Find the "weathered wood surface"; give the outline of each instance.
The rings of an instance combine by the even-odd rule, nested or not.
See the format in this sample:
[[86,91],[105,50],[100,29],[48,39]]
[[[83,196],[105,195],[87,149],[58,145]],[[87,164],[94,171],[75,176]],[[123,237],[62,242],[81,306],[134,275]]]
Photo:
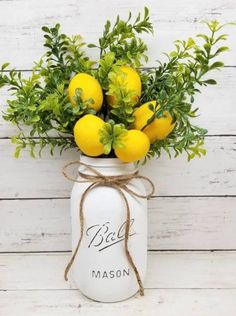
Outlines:
[[[152,198],[149,202],[148,221],[149,219],[148,236],[148,248],[160,250],[167,249],[189,249],[204,249],[208,250],[213,249],[236,249],[235,231],[236,213],[236,197],[169,197],[161,198]],[[49,200],[40,200],[6,200],[0,201],[0,252],[61,251],[66,251],[71,250],[71,230],[69,208],[69,199]]]
[[[133,0],[113,0],[108,2],[107,0],[100,0],[98,5],[92,0],[85,1],[82,3],[76,0],[53,0],[49,1],[45,0],[33,0],[29,1],[25,0],[13,0],[9,1],[0,1],[0,41],[1,45],[0,56],[0,64],[6,61],[11,61],[14,66],[20,69],[31,69],[33,65],[33,61],[38,59],[44,52],[42,45],[42,39],[41,25],[52,25],[57,22],[61,23],[63,26],[62,30],[66,33],[71,34],[81,34],[86,42],[97,42],[97,38],[101,36],[104,23],[108,19],[114,21],[118,13],[122,18],[126,18],[129,10],[135,13],[143,10],[144,5],[150,7],[151,17],[155,30],[155,37],[147,35],[144,38],[148,44],[150,60],[149,65],[156,65],[155,60],[161,58],[162,51],[169,51],[173,49],[173,41],[177,39],[185,39],[207,29],[200,22],[204,20],[218,19],[223,22],[235,21],[236,13],[235,0],[207,0],[209,1],[201,0],[195,1],[190,4],[188,0],[177,1],[171,0],[157,2],[153,0],[149,0],[144,3]],[[229,26],[225,31],[231,35],[229,43],[231,50],[224,58],[228,65],[235,65],[235,53],[236,48],[235,37],[235,29]],[[89,55],[94,58],[98,58],[98,51],[90,49]]]
[[[145,282],[145,288],[162,288],[169,289],[178,288],[183,289],[187,288],[204,289],[212,288],[225,289],[236,289],[236,272],[235,267],[236,251],[228,252],[223,252],[151,252],[148,256],[148,263],[147,276]],[[51,253],[47,254],[0,254],[0,271],[1,277],[0,290],[40,290],[77,289],[71,279],[67,282],[64,281],[63,275],[64,269],[71,255],[70,253]],[[43,270],[43,274],[38,272]]]
[[[227,67],[222,70],[214,72],[212,75],[219,83],[215,86],[209,86],[205,88],[202,88],[202,93],[197,95],[195,99],[195,107],[199,109],[200,116],[194,119],[195,123],[207,129],[210,135],[236,135],[236,112],[235,107],[236,91],[235,87],[236,77],[236,67]],[[0,116],[0,138],[11,136],[18,132],[18,129],[13,125],[3,120],[2,116]],[[7,99],[11,98],[10,94],[5,88],[0,91],[0,110],[4,111],[6,109],[5,105]],[[31,72],[26,72],[24,76],[29,77]],[[211,78],[211,75],[207,76]]]
[[55,316],[75,316],[79,315],[84,316],[119,316],[122,314],[132,316],[171,316],[175,315],[198,316],[220,316],[225,315],[230,316],[234,316],[236,311],[235,302],[236,290],[226,289],[205,290],[183,289],[147,289],[143,298],[137,295],[129,300],[117,303],[111,303],[107,304],[94,302],[84,297],[77,290],[66,290],[52,291],[48,290],[26,291],[4,291],[0,292],[0,307],[1,311],[4,316],[22,315],[27,316],[40,316],[44,315]]
[[[155,195],[163,196],[196,195],[236,195],[236,137],[210,137],[206,139],[207,156],[200,159],[196,159],[189,163],[184,155],[171,160],[164,154],[160,159],[151,161],[141,169],[141,173],[149,177],[153,181],[156,186],[156,191]],[[66,180],[61,173],[62,167],[68,162],[79,158],[76,150],[67,151],[61,156],[57,153],[53,158],[45,151],[42,159],[30,159],[28,152],[24,152],[21,158],[17,160],[12,156],[14,150],[14,146],[10,144],[9,140],[0,140],[1,153],[0,176],[1,181],[0,194],[0,199],[13,198],[33,198],[68,197],[73,183]]]

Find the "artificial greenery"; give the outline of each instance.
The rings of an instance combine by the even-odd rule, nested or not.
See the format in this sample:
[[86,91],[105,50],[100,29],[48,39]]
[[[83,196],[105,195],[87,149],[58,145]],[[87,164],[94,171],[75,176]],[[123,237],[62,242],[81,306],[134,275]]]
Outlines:
[[[188,161],[196,156],[205,155],[206,150],[202,148],[207,130],[191,124],[191,119],[197,116],[198,109],[193,109],[194,95],[200,92],[199,86],[213,85],[217,82],[213,79],[205,79],[205,75],[210,71],[224,67],[224,62],[211,60],[229,49],[225,46],[219,46],[219,42],[223,41],[227,39],[227,34],[217,34],[224,26],[215,20],[211,22],[204,22],[211,34],[198,34],[196,39],[202,39],[201,45],[196,42],[192,37],[185,41],[176,40],[175,45],[175,50],[166,55],[168,61],[160,64],[158,68],[148,73],[148,77],[146,83],[146,87],[140,101],[142,103],[152,100],[157,100],[161,106],[160,109],[153,111],[153,116],[148,123],[150,123],[157,117],[163,116],[163,112],[167,110],[171,114],[176,125],[174,130],[169,137],[162,141],[158,141],[152,145],[147,157],[152,157],[156,155],[160,156],[162,148],[171,156],[170,148],[174,148],[176,157],[184,151],[188,153]],[[214,49],[217,44],[218,48]]]
[[[120,65],[129,65],[133,67],[143,67],[143,61],[147,62],[147,46],[139,36],[143,33],[153,33],[153,28],[149,18],[149,12],[146,7],[142,18],[140,13],[133,21],[131,12],[125,22],[118,17],[112,27],[110,20],[106,22],[102,37],[98,39],[98,44],[92,44],[86,45],[82,40],[80,35],[70,37],[61,33],[59,23],[51,28],[46,26],[42,27],[44,34],[46,53],[35,65],[30,78],[23,78],[21,72],[10,68],[8,63],[2,65],[0,72],[0,87],[7,86],[12,94],[13,98],[7,101],[8,106],[3,115],[4,119],[17,125],[20,130],[18,134],[12,137],[12,141],[16,146],[15,156],[18,157],[22,149],[29,148],[31,155],[41,154],[43,148],[49,144],[52,155],[56,146],[61,148],[61,152],[76,145],[73,138],[73,127],[77,120],[86,113],[94,113],[89,106],[93,102],[92,98],[83,102],[81,98],[81,90],[77,88],[75,100],[76,105],[72,105],[69,101],[67,91],[70,80],[74,74],[84,72],[93,75],[99,80],[105,95],[114,95],[116,104],[111,108],[107,105],[106,97],[101,111],[96,114],[107,121],[104,129],[101,133],[101,139],[105,146],[105,154],[110,153],[112,148],[119,145],[119,135],[123,135],[125,131],[132,128],[134,120],[133,115],[135,108],[148,101],[156,100],[160,107],[150,105],[153,115],[147,123],[149,124],[157,117],[165,116],[165,111],[170,112],[176,127],[166,139],[157,141],[152,145],[146,159],[161,154],[162,149],[171,156],[173,151],[176,156],[185,151],[189,159],[205,154],[204,140],[207,130],[192,124],[192,119],[197,116],[198,109],[193,107],[194,97],[200,90],[201,86],[216,84],[214,79],[206,77],[209,71],[222,68],[224,64],[216,59],[221,54],[229,49],[225,46],[221,46],[221,42],[227,40],[227,35],[220,32],[224,26],[217,21],[204,22],[208,30],[206,34],[200,34],[185,41],[176,40],[175,45],[175,50],[166,55],[166,62],[159,62],[155,68],[149,69],[140,68],[140,75],[142,82],[142,94],[139,100],[135,100],[133,91],[128,91],[123,81],[116,78],[126,75],[120,71]],[[85,52],[88,48],[99,49],[100,57],[98,62],[93,61],[88,58]],[[30,126],[29,134],[24,133],[22,126]]]
[[153,27],[150,21],[149,15],[149,11],[146,6],[144,10],[144,16],[142,20],[140,12],[133,23],[131,23],[132,15],[130,11],[127,21],[121,20],[118,15],[113,27],[111,26],[111,22],[108,20],[105,25],[103,35],[99,40],[99,45],[89,44],[88,47],[92,48],[97,47],[100,51],[100,58],[103,58],[103,56],[110,52],[114,53],[115,58],[123,64],[127,64],[132,65],[137,67],[141,66],[141,61],[143,58],[146,62],[149,59],[145,53],[147,50],[147,45],[136,35],[143,33],[153,33]]

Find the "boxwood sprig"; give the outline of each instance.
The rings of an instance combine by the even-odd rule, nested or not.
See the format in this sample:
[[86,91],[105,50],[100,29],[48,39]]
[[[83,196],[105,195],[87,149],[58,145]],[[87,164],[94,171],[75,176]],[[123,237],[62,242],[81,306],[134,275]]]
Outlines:
[[132,65],[139,68],[142,64],[142,58],[146,63],[148,59],[146,54],[147,46],[144,42],[138,35],[142,33],[153,33],[153,27],[150,21],[149,10],[145,6],[143,19],[140,12],[132,24],[131,20],[132,16],[131,12],[129,12],[128,18],[126,21],[120,19],[119,14],[116,20],[113,26],[112,26],[110,21],[108,20],[105,25],[102,37],[98,39],[99,44],[97,45],[92,43],[87,46],[91,48],[95,47],[100,50],[100,58],[103,58],[103,56],[110,52],[114,53],[116,60],[122,61],[122,63]]
[[[141,97],[141,103],[149,101],[155,100],[160,104],[160,108],[155,110],[153,115],[149,121],[149,125],[155,118],[162,117],[167,110],[172,116],[175,123],[175,128],[168,138],[162,141],[156,141],[151,147],[148,157],[160,156],[162,150],[166,151],[170,157],[172,151],[177,156],[184,151],[188,154],[188,161],[197,156],[205,155],[206,151],[203,147],[204,143],[204,138],[207,134],[207,130],[196,126],[192,124],[191,119],[197,116],[198,108],[193,108],[194,98],[195,94],[200,92],[199,87],[217,84],[213,78],[204,78],[210,71],[219,69],[223,67],[224,63],[220,61],[214,61],[220,54],[228,50],[228,46],[219,46],[220,42],[227,40],[227,35],[217,33],[225,26],[214,20],[210,22],[203,22],[206,24],[210,34],[198,34],[196,40],[190,38],[186,41],[177,40],[175,43],[175,50],[166,55],[168,61],[160,64],[155,70],[146,73],[146,79],[144,85],[143,93]],[[202,40],[202,43],[197,43],[198,38]]]

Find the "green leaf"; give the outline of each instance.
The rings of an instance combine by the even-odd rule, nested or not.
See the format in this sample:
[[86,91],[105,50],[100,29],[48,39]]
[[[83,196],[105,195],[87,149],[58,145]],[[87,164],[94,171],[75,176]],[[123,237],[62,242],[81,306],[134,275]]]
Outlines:
[[154,112],[154,105],[151,103],[150,104],[149,102],[148,107],[152,112]]
[[217,50],[214,55],[215,56],[220,54],[221,53],[229,50],[229,48],[225,46],[223,46],[218,49]]
[[42,29],[42,31],[47,33],[51,33],[50,30],[47,26],[43,26]]
[[219,61],[216,61],[218,62],[215,62],[211,65],[210,66],[211,71],[213,69],[220,68],[224,66],[224,63]]
[[186,45],[186,48],[189,49],[195,46],[195,42],[193,38],[189,37],[191,38],[188,38]]
[[208,84],[213,85],[217,84],[216,80],[212,79],[207,79],[209,80],[205,80],[204,83]]
[[215,43],[220,42],[218,41],[223,41],[227,40],[228,34],[222,34],[216,38],[214,42]]
[[10,64],[11,63],[6,62],[8,63],[4,63],[1,67],[1,69],[2,71],[6,69]]
[[34,123],[40,121],[40,116],[38,115],[36,115],[31,118],[31,122]]
[[93,48],[98,47],[94,44],[91,43],[86,46],[89,48]]
[[110,153],[112,148],[110,143],[107,143],[104,147],[104,154],[107,155]]
[[211,49],[211,45],[209,43],[205,43],[203,46],[207,53],[209,53]]
[[14,157],[17,158],[19,158],[22,147],[21,146],[17,146],[15,149]]
[[209,38],[206,34],[205,34],[198,34],[197,37],[203,38],[208,44]]

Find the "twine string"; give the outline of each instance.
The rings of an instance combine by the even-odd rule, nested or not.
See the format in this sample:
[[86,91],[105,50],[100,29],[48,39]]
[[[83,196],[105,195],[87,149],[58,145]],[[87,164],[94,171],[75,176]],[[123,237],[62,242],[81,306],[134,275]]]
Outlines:
[[[150,198],[153,194],[155,189],[154,185],[151,180],[144,176],[139,175],[138,172],[126,175],[112,176],[106,176],[104,175],[94,168],[80,161],[74,161],[65,165],[62,172],[63,172],[64,177],[73,182],[82,183],[91,183],[85,190],[82,194],[79,206],[80,232],[80,237],[78,241],[77,245],[72,256],[65,269],[64,278],[67,282],[69,271],[74,262],[76,256],[79,250],[84,233],[84,215],[83,208],[85,200],[89,192],[91,192],[94,188],[104,186],[108,186],[114,188],[118,192],[125,202],[126,208],[125,236],[124,240],[126,257],[134,272],[139,286],[139,291],[141,296],[145,295],[144,294],[144,289],[142,281],[138,270],[129,251],[128,247],[128,243],[130,226],[130,209],[128,201],[124,191],[135,197],[146,199]],[[143,195],[136,192],[131,189],[127,186],[132,179],[141,179],[149,183],[150,187],[150,192]],[[67,172],[68,167],[75,164],[83,166],[93,174],[91,175],[85,174],[81,172],[78,172],[81,179],[74,178],[68,175]]]

